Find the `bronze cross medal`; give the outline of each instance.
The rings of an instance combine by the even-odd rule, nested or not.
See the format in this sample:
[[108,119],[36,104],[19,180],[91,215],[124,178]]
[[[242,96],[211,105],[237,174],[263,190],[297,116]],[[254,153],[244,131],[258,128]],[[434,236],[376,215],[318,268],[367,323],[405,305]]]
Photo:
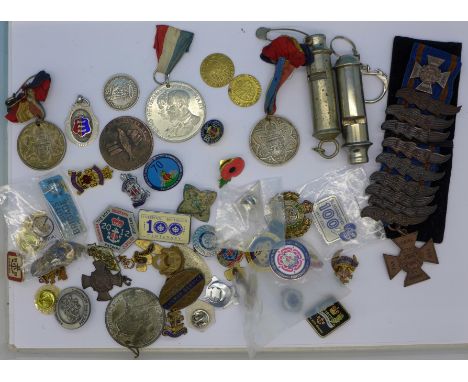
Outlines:
[[428,262],[438,264],[438,259],[434,244],[432,239],[419,248],[415,247],[418,231],[392,240],[401,250],[398,256],[383,254],[390,280],[392,279],[402,270],[407,273],[404,283],[405,287],[430,279],[430,276],[425,273],[422,269],[423,262]]

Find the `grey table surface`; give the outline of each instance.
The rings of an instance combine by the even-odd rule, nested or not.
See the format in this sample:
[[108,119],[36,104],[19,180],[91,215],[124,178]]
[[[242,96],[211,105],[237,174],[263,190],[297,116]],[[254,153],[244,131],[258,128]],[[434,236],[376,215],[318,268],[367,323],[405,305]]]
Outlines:
[[[312,349],[297,351],[279,351],[260,353],[255,358],[262,359],[468,359],[468,345],[466,346],[415,346],[374,348]],[[9,347],[8,342],[8,300],[6,270],[3,264],[0,268],[0,359],[128,359],[132,356],[126,351],[111,352],[107,351],[71,350],[42,351],[36,350],[24,350],[18,351]],[[197,350],[196,352],[182,350],[170,352],[143,352],[140,358],[147,359],[243,359],[248,358],[247,351],[213,351],[205,352]],[[8,50],[8,22],[0,22],[0,72],[1,78],[0,99],[4,100],[7,96]],[[0,118],[0,184],[7,184],[7,138],[6,123],[4,118]],[[5,242],[5,232],[4,227],[0,227],[0,242],[2,253],[6,253]],[[2,113],[5,114],[5,107],[2,101]]]

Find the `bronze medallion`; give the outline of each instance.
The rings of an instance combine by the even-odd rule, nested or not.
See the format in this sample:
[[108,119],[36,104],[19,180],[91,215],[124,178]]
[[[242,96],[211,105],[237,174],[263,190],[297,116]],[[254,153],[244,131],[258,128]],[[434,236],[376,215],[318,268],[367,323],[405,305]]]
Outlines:
[[62,131],[55,125],[46,121],[37,121],[29,124],[23,128],[18,137],[17,142],[17,148],[18,154],[23,163],[29,167],[36,170],[48,170],[56,166],[61,162],[65,155],[66,149],[66,140]]
[[107,124],[101,134],[99,144],[101,154],[105,161],[112,167],[121,171],[131,171],[140,167],[146,163],[151,156],[153,149],[153,139],[151,131],[143,122],[136,118],[127,116],[123,116],[114,119]]

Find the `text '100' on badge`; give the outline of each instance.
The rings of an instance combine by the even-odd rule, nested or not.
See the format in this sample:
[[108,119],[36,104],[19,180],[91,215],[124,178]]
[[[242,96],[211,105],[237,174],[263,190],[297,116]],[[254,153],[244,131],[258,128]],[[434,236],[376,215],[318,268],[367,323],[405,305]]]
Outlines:
[[167,242],[181,244],[187,244],[190,239],[190,234],[191,220],[190,215],[180,214],[176,214],[139,210],[139,238],[146,240]]

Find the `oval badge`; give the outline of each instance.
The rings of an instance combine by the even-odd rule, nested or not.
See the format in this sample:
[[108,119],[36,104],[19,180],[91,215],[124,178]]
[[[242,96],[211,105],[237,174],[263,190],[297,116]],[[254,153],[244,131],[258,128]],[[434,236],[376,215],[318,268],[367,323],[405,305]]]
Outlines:
[[67,129],[66,128],[67,136],[71,142],[79,146],[87,146],[95,140],[98,134],[99,126],[98,121],[90,106],[90,102],[83,96],[79,96],[71,109],[66,123]]

